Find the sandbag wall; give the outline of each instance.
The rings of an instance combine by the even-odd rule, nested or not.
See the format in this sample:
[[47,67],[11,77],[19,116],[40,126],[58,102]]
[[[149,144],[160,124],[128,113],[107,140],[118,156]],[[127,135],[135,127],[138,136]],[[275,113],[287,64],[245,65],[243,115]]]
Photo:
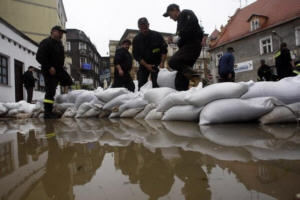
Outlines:
[[[195,121],[202,125],[221,123],[256,121],[258,120],[265,124],[269,123],[290,122],[296,121],[300,114],[300,76],[286,78],[276,82],[260,82],[218,83],[202,88],[201,84],[186,91],[179,92],[172,88],[171,82],[161,80],[167,80],[168,73],[164,72],[166,75],[159,77],[160,88],[153,88],[150,81],[138,92],[133,93],[124,88],[111,88],[104,90],[101,87],[94,91],[78,90],[72,91],[68,94],[58,95],[55,100],[55,111],[61,113],[63,117],[76,118],[88,118],[92,117],[103,118],[133,118],[151,120],[178,121]],[[22,101],[17,103],[0,103],[0,115],[3,117],[17,117],[25,113],[29,117],[42,117],[42,103],[38,103],[34,105]]]

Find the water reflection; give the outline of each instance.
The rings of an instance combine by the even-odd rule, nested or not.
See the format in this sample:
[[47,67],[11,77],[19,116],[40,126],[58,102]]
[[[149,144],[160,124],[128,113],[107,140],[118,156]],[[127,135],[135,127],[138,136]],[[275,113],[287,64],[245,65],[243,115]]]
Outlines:
[[193,200],[200,199],[254,199],[288,199],[293,199],[300,190],[297,183],[300,177],[300,149],[299,130],[293,125],[260,126],[251,124],[245,124],[205,126],[200,127],[194,123],[186,123],[151,121],[126,119],[116,120],[80,119],[49,120],[37,119],[13,121],[0,121],[0,199],[27,199],[62,199],[66,200],[83,199],[185,199]]

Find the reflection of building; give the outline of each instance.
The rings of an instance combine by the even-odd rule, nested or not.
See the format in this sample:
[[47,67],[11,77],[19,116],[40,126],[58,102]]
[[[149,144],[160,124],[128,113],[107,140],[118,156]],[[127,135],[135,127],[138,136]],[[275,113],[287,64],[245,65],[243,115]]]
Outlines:
[[4,20],[0,18],[0,85],[1,91],[0,102],[11,102],[18,101],[24,99],[26,93],[23,87],[21,79],[23,73],[27,70],[29,66],[33,66],[35,69],[34,75],[36,80],[36,85],[35,90],[33,94],[33,99],[43,98],[44,83],[43,78],[40,71],[40,65],[35,59],[37,50],[39,45],[31,39],[20,31]]
[[[120,42],[126,39],[133,41],[133,38],[137,35],[139,31],[134,29],[126,29],[126,30],[123,35],[120,39],[120,41],[111,40],[109,45],[110,55],[110,61],[111,75],[113,76],[114,72],[114,68],[113,61],[115,54],[116,49],[120,47]],[[198,71],[202,73],[207,66],[209,61],[210,55],[209,57],[207,42],[206,43],[207,38],[206,34],[203,39],[203,43],[202,44],[203,46],[201,54],[193,67]],[[178,48],[176,44],[169,44],[168,47],[167,62],[173,54],[178,50]],[[131,75],[135,81],[137,79],[136,75],[139,67],[139,63],[134,60],[133,64],[133,68],[131,72]],[[165,33],[161,32],[162,35],[166,42],[168,41],[168,37],[174,35],[171,33]],[[132,53],[132,45],[129,50],[130,53]],[[167,63],[166,61],[166,65],[167,67]]]
[[67,41],[66,46],[67,56],[71,58],[72,60],[71,75],[74,79],[76,85],[80,85],[82,87],[92,89],[100,85],[100,74],[103,67],[101,63],[102,59],[95,46],[86,35],[83,31],[75,29],[68,29],[67,36]]
[[300,59],[300,23],[299,0],[288,0],[284,1],[280,0],[257,0],[257,1],[241,9],[238,9],[234,15],[229,19],[227,24],[225,27],[221,27],[221,32],[214,31],[210,37],[212,39],[210,52],[211,52],[214,70],[216,77],[218,61],[229,46],[233,47],[235,50],[236,78],[237,81],[257,80],[257,70],[260,65],[260,60],[265,59],[267,65],[274,65],[274,56],[278,51],[281,42],[286,42],[293,55]]
[[67,19],[62,0],[43,1],[31,0],[0,0],[0,16],[11,24],[34,41],[39,42],[49,35],[51,28],[55,25],[59,25],[65,27]]

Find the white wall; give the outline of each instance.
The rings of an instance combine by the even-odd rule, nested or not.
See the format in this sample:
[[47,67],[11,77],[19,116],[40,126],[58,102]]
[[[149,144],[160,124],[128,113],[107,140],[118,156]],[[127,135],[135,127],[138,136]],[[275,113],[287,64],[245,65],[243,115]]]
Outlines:
[[[36,54],[38,47],[32,43],[24,39],[0,21],[0,34],[5,36],[4,40],[0,35],[0,54],[8,57],[8,85],[0,85],[0,102],[15,102],[15,82],[14,61],[15,59],[20,61],[24,64],[23,68],[23,72],[27,70],[30,65],[36,68],[40,69],[40,65],[36,60],[34,55],[32,53],[28,53],[27,49],[28,49]],[[34,91],[33,99],[43,99],[45,93]],[[24,99],[26,99],[26,94],[25,88],[23,89]],[[6,37],[11,38],[10,43]],[[19,49],[19,43],[23,47]],[[24,51],[23,46],[27,50]],[[16,46],[14,43],[15,41],[17,44]]]

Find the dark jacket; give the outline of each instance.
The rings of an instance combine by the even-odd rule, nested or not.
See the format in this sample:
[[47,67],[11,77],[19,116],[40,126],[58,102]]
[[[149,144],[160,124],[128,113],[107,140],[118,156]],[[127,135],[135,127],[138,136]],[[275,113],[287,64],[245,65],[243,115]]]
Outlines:
[[233,54],[228,52],[226,53],[220,58],[219,63],[219,67],[218,65],[219,71],[219,75],[222,77],[226,76],[230,73],[234,73],[234,59],[235,61]]
[[149,64],[152,64],[157,66],[160,64],[161,60],[161,55],[167,53],[167,45],[163,38],[161,34],[155,31],[149,30],[149,32],[146,36],[141,33],[137,34],[133,40],[133,55],[135,59],[139,62],[143,59],[144,60]]
[[189,10],[182,10],[179,15],[178,17],[177,24],[177,31],[176,35],[180,36],[181,39],[179,40],[178,45],[180,47],[187,43],[197,40],[198,40],[202,41],[203,35],[203,31],[198,22],[198,20],[196,16],[193,11]]
[[27,70],[22,76],[22,81],[23,83],[25,88],[35,87],[35,80],[33,76],[33,73],[31,71]]
[[260,80],[265,81],[273,81],[273,75],[271,67],[265,64],[263,65],[261,65],[258,70],[258,75],[260,79]]
[[43,71],[47,71],[52,67],[54,67],[58,72],[62,70],[64,65],[64,57],[65,59],[64,52],[64,48],[61,41],[59,41],[55,40],[50,37],[48,37],[41,42],[38,49],[36,57],[37,61],[41,64],[42,68]]
[[132,67],[132,57],[130,53],[129,53],[127,49],[123,48],[118,48],[120,49],[117,49],[115,54],[114,61],[114,65],[117,66],[115,65],[120,65],[123,71],[126,73],[130,71]]
[[275,63],[277,71],[277,75],[281,78],[292,76],[293,76],[293,68],[291,64],[292,59],[291,58],[290,51],[288,49],[284,49],[280,51],[281,52],[277,54],[275,58]]

